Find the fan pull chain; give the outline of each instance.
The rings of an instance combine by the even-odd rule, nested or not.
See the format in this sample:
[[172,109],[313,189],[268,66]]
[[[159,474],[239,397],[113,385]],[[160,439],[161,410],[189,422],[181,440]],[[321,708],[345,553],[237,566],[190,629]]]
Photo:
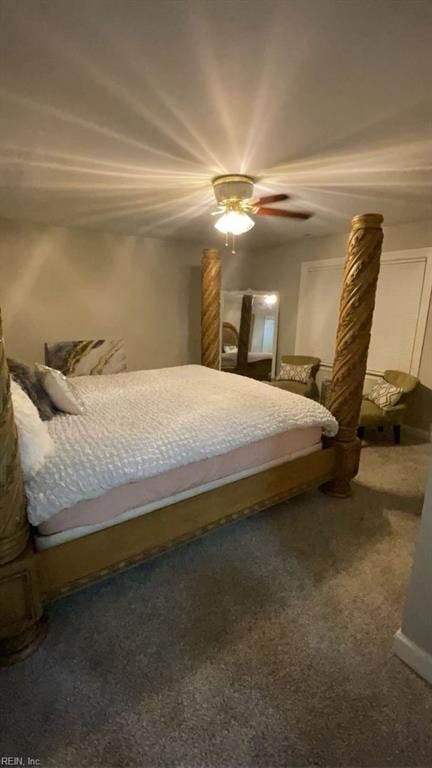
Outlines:
[[232,254],[234,255],[236,254],[235,245],[235,235],[227,232],[225,236],[225,247],[228,247],[229,245],[229,234],[233,235],[232,236],[232,245],[231,243],[232,249]]

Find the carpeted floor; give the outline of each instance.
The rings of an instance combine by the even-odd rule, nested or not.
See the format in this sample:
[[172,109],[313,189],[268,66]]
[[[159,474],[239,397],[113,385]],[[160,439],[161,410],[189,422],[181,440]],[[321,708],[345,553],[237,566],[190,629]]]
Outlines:
[[427,468],[432,454],[432,445],[390,446],[377,442],[363,449],[361,470],[352,500],[331,500],[318,492],[300,497],[55,604],[49,611],[50,632],[44,647],[26,663],[0,672],[0,755],[37,758],[43,766],[121,766],[205,768],[275,768],[279,766],[432,766],[432,689],[391,654],[392,638],[400,623]]

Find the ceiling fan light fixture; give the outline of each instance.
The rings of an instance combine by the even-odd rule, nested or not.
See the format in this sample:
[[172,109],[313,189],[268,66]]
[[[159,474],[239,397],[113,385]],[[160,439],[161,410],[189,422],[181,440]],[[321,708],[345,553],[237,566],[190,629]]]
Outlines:
[[254,227],[255,223],[250,216],[244,212],[231,210],[223,214],[214,225],[217,230],[225,234],[240,235],[248,231]]

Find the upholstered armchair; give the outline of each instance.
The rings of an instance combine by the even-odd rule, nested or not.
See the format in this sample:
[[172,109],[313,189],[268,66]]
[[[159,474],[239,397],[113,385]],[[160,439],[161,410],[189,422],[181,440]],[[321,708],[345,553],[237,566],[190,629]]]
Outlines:
[[407,401],[410,395],[419,384],[419,378],[403,372],[391,370],[386,370],[383,375],[383,379],[388,383],[398,387],[403,390],[403,394],[400,400],[393,406],[384,409],[367,399],[365,395],[363,397],[359,422],[358,435],[362,439],[366,427],[377,427],[379,431],[383,431],[385,425],[392,425],[394,434],[394,439],[396,444],[400,444],[400,436],[401,428],[407,407]]
[[279,380],[275,378],[271,379],[271,384],[282,389],[296,393],[315,400],[319,400],[319,391],[316,382],[316,376],[321,362],[319,358],[310,356],[292,355],[283,355],[280,362],[298,366],[312,365],[310,377],[307,383],[301,383],[296,381],[292,381],[288,379]]

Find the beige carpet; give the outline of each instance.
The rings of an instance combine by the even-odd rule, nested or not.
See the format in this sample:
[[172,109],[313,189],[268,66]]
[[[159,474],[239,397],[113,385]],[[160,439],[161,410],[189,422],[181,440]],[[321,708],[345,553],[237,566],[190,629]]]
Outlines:
[[316,492],[292,501],[57,603],[50,611],[50,634],[42,650],[22,665],[0,672],[0,755],[38,758],[43,766],[182,766],[186,768],[231,768],[291,766],[432,766],[432,689],[391,654],[392,638],[400,623],[428,463],[432,454],[432,445],[389,446],[382,441],[363,449],[361,471],[352,501],[333,501]]

